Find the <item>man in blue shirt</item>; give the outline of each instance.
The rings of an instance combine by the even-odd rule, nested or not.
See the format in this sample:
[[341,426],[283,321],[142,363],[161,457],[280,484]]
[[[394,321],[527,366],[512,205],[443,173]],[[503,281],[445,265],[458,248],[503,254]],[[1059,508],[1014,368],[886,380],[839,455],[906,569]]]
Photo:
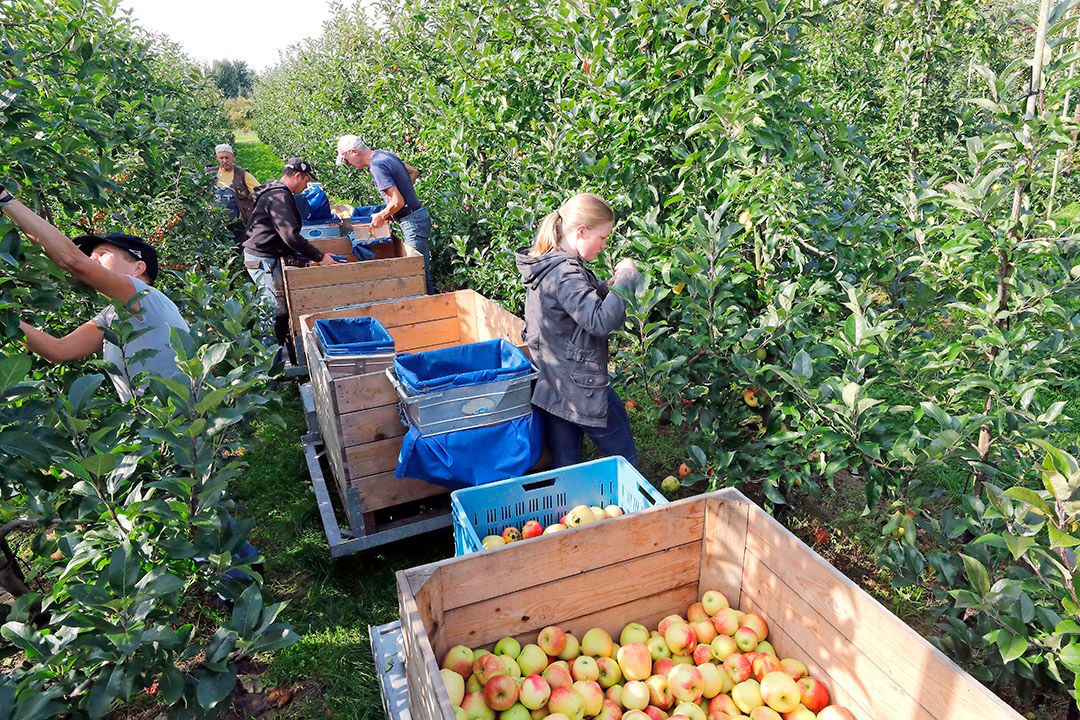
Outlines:
[[358,169],[368,168],[377,188],[384,198],[387,207],[372,215],[371,224],[373,228],[378,228],[392,219],[398,222],[406,242],[424,257],[426,286],[429,294],[434,292],[430,269],[430,252],[428,243],[430,235],[431,219],[427,209],[420,202],[415,192],[414,183],[419,176],[418,171],[405,163],[393,153],[385,150],[371,150],[357,135],[344,135],[337,140],[337,165],[347,164]]

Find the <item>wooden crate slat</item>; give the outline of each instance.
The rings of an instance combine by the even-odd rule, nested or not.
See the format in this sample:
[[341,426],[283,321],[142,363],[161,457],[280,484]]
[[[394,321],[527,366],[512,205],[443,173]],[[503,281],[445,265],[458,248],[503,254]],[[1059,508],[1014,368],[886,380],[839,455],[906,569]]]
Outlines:
[[397,403],[344,414],[340,416],[341,443],[346,447],[397,437],[404,436],[406,429],[401,420]]
[[[372,281],[415,275],[418,264],[422,276],[423,260],[420,256],[405,258],[393,258],[382,260],[356,261],[350,250],[347,256],[350,262],[328,266],[315,265],[302,268],[298,267],[285,267],[284,272],[288,286],[294,291],[352,283]],[[348,289],[341,289],[338,296],[348,295]]]
[[[454,606],[463,606],[518,592],[525,587],[534,587],[594,570],[601,561],[605,564],[617,563],[663,550],[670,546],[673,538],[701,539],[704,520],[704,500],[693,498],[664,507],[678,507],[677,513],[659,514],[652,508],[628,515],[617,527],[617,531],[598,548],[594,534],[585,534],[579,529],[567,530],[546,537],[551,540],[545,551],[552,560],[544,563],[535,563],[532,543],[523,545],[513,544],[484,553],[483,573],[477,573],[475,563],[470,563],[471,556],[448,560],[442,570],[444,585],[454,588]],[[523,567],[529,567],[529,573],[522,573]]]
[[423,347],[433,345],[440,345],[449,346],[459,344],[462,338],[458,321],[452,318],[448,318],[415,323],[398,325],[388,329],[395,343],[395,352],[416,352]]
[[[573,575],[515,591],[511,597],[500,596],[476,603],[443,608],[443,637],[448,646],[460,643],[474,648],[489,645],[506,635],[513,636],[537,632],[545,626],[556,625],[566,629],[578,618],[594,616],[598,611],[598,597],[602,595],[618,598],[638,598],[664,592],[673,587],[691,584],[690,595],[696,593],[696,574],[700,560],[701,544],[698,534],[696,541],[620,562],[607,564],[606,556],[610,549],[603,541],[597,543],[594,563],[606,562],[585,574]],[[617,637],[622,625],[605,628]],[[610,541],[618,541],[613,530]]]
[[347,448],[344,451],[350,479],[379,474],[396,470],[398,457],[402,444],[402,438],[396,437]]
[[733,607],[739,607],[740,602],[749,507],[745,502],[727,501],[717,497],[711,497],[706,500],[704,531],[699,579],[699,598],[706,591],[712,589],[721,590]]
[[344,414],[386,405],[398,402],[397,394],[384,372],[377,372],[334,379],[331,384],[329,390],[334,396],[338,413]]
[[397,300],[390,300],[362,308],[349,307],[338,310],[326,311],[311,314],[301,319],[303,324],[307,329],[312,329],[316,320],[321,319],[368,316],[377,318],[388,329],[401,325],[440,319],[457,317],[457,301],[454,293],[435,295]]
[[[920,701],[933,718],[1020,718],[1019,714],[985,687],[972,679],[960,668],[846,577],[834,569],[774,519],[763,512],[750,514],[747,542],[748,551],[768,564],[778,579],[791,586],[795,598],[814,599],[814,610],[851,645],[859,648],[871,662],[903,686],[921,688]],[[895,652],[898,647],[910,648],[903,653]]]
[[457,720],[439,672],[438,663],[428,639],[423,616],[417,603],[406,572],[397,572],[399,594],[399,610],[402,626],[406,673],[410,699],[410,715],[416,720]]
[[[313,287],[296,290],[288,290],[288,303],[290,310],[290,319],[294,332],[298,333],[300,326],[299,319],[301,315],[351,304],[373,302],[392,297],[400,297],[422,293],[424,288],[424,280],[422,274],[418,277],[392,277],[380,279],[356,281],[343,281],[340,285]],[[350,269],[346,266],[338,266],[343,270]],[[331,271],[335,268],[324,268]]]
[[348,486],[359,488],[365,512],[373,512],[405,503],[443,495],[448,492],[446,487],[411,478],[396,478],[393,471],[360,477],[349,477]]

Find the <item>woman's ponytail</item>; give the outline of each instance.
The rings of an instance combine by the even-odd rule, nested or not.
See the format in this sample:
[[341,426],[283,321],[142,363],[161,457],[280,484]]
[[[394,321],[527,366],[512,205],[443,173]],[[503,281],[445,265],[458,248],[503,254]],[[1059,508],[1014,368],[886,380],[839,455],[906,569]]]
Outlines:
[[610,204],[598,195],[591,193],[581,193],[570,198],[557,210],[545,216],[539,227],[533,244],[529,252],[529,256],[539,256],[551,251],[562,249],[565,228],[575,229],[579,226],[590,228],[613,224],[614,214]]
[[562,219],[560,213],[557,209],[545,216],[537,232],[533,245],[529,252],[529,256],[540,256],[554,250],[560,249],[562,237]]

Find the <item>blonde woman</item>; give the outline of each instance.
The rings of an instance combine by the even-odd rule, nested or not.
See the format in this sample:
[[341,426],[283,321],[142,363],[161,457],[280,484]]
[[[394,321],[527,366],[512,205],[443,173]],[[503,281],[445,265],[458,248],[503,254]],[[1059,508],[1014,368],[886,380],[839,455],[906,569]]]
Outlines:
[[532,356],[540,371],[532,402],[540,411],[555,468],[580,462],[583,438],[587,433],[603,455],[621,455],[636,466],[637,454],[623,403],[611,385],[608,370],[610,334],[625,322],[626,300],[608,286],[631,292],[640,277],[633,261],[626,258],[618,263],[614,276],[605,284],[585,265],[598,258],[614,228],[614,213],[604,198],[584,192],[573,197],[543,219],[532,247],[517,251],[516,262],[526,289],[526,337]]

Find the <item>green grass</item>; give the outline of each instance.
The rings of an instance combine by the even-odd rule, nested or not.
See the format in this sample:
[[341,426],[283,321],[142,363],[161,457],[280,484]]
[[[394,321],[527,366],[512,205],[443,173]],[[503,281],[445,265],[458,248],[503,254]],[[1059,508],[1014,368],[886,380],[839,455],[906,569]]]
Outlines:
[[453,540],[448,530],[336,560],[330,558],[307,473],[300,438],[305,431],[299,396],[291,386],[284,397],[284,428],[268,420],[257,428],[257,443],[248,451],[249,469],[238,487],[239,494],[256,525],[251,537],[266,558],[267,585],[276,597],[290,601],[282,619],[292,624],[303,640],[273,656],[265,677],[268,685],[304,686],[304,691],[297,694],[291,714],[306,717],[340,717],[381,719],[383,714],[376,672],[371,658],[368,626],[386,623],[398,617],[395,571],[453,556]]
[[283,159],[279,157],[266,145],[258,141],[255,135],[245,136],[236,135],[236,141],[234,145],[237,164],[251,172],[261,184],[280,177],[283,169]]

